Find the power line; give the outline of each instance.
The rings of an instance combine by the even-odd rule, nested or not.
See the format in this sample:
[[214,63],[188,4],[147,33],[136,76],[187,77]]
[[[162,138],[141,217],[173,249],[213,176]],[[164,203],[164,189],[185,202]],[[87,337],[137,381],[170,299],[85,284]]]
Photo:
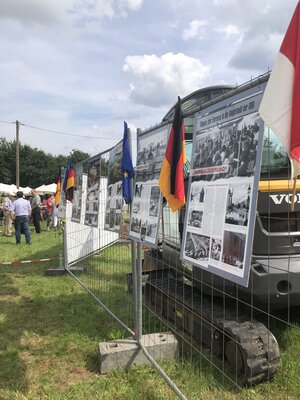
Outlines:
[[64,135],[67,136],[77,137],[89,139],[106,140],[119,140],[121,139],[115,138],[102,137],[92,136],[78,135],[64,132],[51,130],[49,129],[32,126],[27,124],[21,123],[21,125],[34,129],[43,131],[51,133]]
[[15,124],[16,122],[15,121],[11,122],[5,121],[0,120],[0,123],[11,124]]
[[[62,135],[75,137],[88,139],[105,140],[115,140],[119,141],[120,139],[121,138],[104,137],[92,136],[78,135],[70,133],[59,131],[38,127],[23,123],[20,122],[19,124],[26,127],[50,133],[58,134]],[[0,123],[10,124],[14,124],[17,122],[12,122],[4,121],[0,120]],[[133,137],[132,140],[135,140]]]

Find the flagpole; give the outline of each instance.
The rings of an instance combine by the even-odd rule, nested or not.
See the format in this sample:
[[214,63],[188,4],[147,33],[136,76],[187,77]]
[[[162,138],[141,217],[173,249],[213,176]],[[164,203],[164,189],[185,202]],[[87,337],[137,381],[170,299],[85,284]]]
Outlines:
[[292,200],[291,207],[291,211],[294,212],[295,204],[296,189],[297,185],[297,177],[294,177],[293,182]]

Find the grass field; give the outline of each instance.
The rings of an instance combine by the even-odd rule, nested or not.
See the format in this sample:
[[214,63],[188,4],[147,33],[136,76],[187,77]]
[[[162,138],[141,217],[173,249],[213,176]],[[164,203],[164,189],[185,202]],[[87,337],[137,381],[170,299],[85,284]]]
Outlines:
[[[175,396],[164,382],[151,367],[135,367],[128,371],[119,371],[103,376],[99,375],[98,342],[126,335],[99,306],[78,284],[71,276],[47,277],[44,271],[50,266],[58,266],[58,259],[51,262],[6,266],[0,265],[0,400],[36,400],[40,399],[57,400],[71,399],[78,400],[92,399],[111,400],[173,400]],[[201,374],[193,361],[188,357],[183,357],[179,364],[169,363],[164,364],[165,369],[183,391],[188,399],[263,400],[300,399],[299,386],[294,382],[299,382],[300,366],[300,330],[296,318],[292,326],[278,325],[273,326],[280,343],[282,358],[282,370],[271,383],[265,383],[251,389],[236,390],[222,379],[208,362],[201,362]],[[31,228],[32,234],[32,246],[26,246],[23,236],[21,246],[16,246],[14,237],[8,238],[0,235],[0,262],[54,257],[58,257],[62,247],[62,235],[58,232],[48,232],[44,229],[41,235],[36,235]],[[109,287],[111,303],[120,308],[122,304],[116,287],[120,287],[121,277],[117,278],[115,287],[113,281]],[[114,262],[111,258],[107,256],[107,262]]]

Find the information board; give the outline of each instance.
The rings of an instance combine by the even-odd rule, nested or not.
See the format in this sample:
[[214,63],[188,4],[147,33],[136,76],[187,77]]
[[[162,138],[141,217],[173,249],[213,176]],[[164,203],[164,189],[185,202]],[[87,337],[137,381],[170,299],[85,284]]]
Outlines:
[[122,173],[121,169],[122,153],[122,140],[105,155],[108,157],[108,175],[107,198],[105,214],[105,229],[111,231],[115,232],[119,232],[120,230],[122,218],[123,196],[122,195]]
[[155,246],[157,241],[159,226],[162,197],[158,186],[158,182],[163,160],[165,154],[168,135],[170,129],[170,125],[166,125],[139,133],[137,136],[137,161],[135,177],[135,183],[134,187],[130,228],[129,236],[131,239],[141,241],[151,246]]
[[98,155],[90,159],[89,158],[87,169],[87,186],[86,201],[85,216],[84,223],[90,226],[97,227],[98,225],[99,196],[100,184],[101,160],[100,155]]
[[263,123],[258,113],[259,106],[265,85],[263,84],[223,101],[200,112],[195,115],[192,157],[183,239],[181,254],[182,260],[238,283],[247,287],[250,267],[253,236],[256,212],[257,193],[260,171],[263,135]]
[[71,221],[80,223],[81,218],[82,198],[83,185],[82,181],[83,177],[83,164],[78,164],[74,166],[75,178],[75,183],[73,199],[72,204],[72,208]]

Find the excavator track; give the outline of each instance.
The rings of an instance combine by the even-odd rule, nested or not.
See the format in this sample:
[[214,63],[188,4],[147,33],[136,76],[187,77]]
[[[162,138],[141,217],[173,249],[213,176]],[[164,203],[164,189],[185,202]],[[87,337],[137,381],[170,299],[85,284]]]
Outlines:
[[156,314],[160,315],[176,328],[181,330],[199,343],[209,348],[218,364],[222,363],[226,374],[241,386],[252,386],[272,378],[280,366],[280,357],[278,344],[273,334],[261,323],[248,316],[228,301],[202,294],[200,290],[186,283],[181,279],[176,279],[173,274],[165,270],[150,272],[150,274],[145,286],[145,302]]

